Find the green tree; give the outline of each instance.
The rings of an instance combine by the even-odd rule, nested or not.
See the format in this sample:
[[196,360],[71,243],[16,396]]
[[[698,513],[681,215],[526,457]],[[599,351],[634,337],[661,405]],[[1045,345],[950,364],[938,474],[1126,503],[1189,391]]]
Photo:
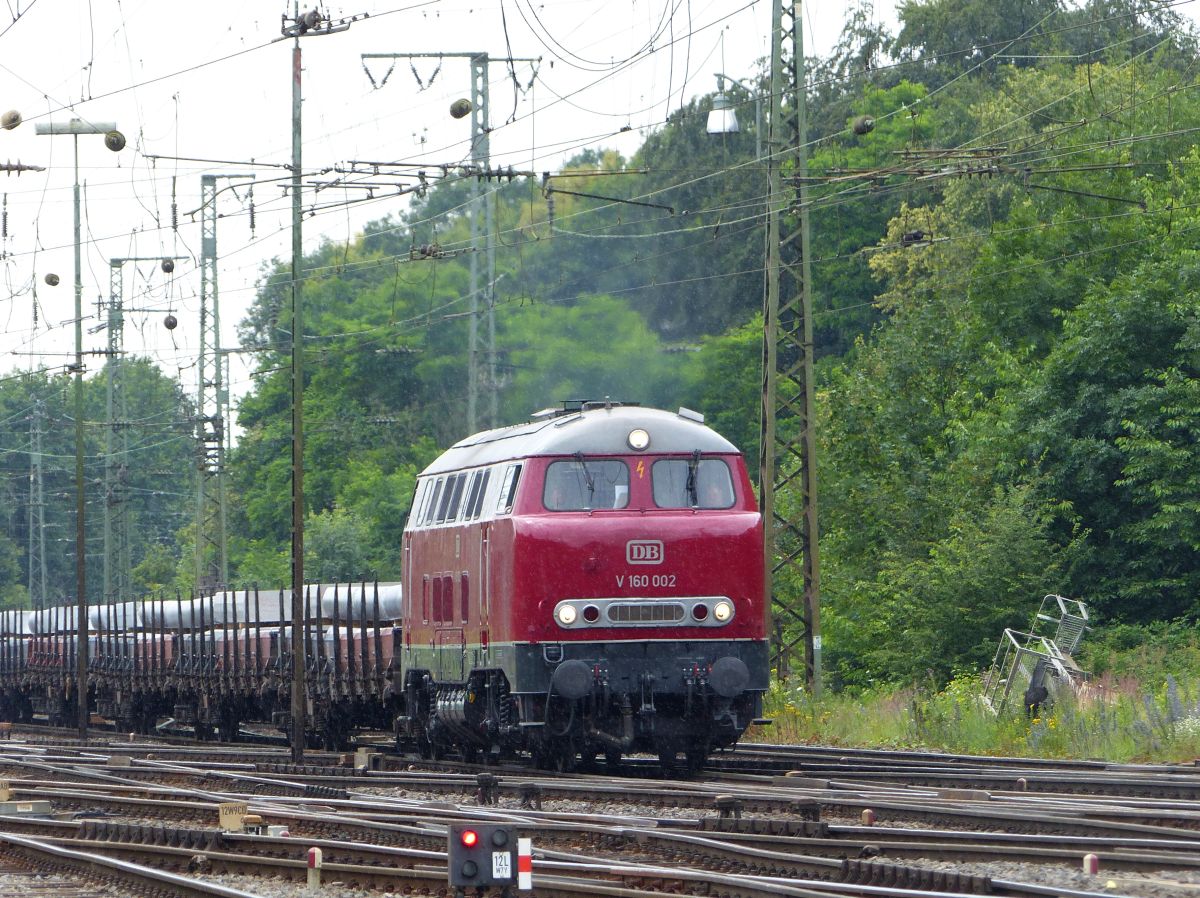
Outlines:
[[178,562],[167,546],[161,543],[154,543],[148,547],[140,562],[132,569],[132,583],[135,593],[155,592],[175,584]]
[[374,572],[369,570],[369,548],[371,536],[367,523],[348,510],[336,507],[310,516],[305,525],[305,575],[307,579],[323,582],[340,582],[369,579]]

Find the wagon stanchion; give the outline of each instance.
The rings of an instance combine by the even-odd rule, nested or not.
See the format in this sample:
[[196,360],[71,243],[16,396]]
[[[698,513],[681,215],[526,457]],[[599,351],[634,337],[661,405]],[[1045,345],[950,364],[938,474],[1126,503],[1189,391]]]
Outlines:
[[261,635],[262,635],[260,599],[259,590],[257,583],[253,585],[255,613],[256,637],[254,641],[255,663],[254,673],[256,683],[263,674],[261,651]]
[[338,584],[334,583],[333,588],[332,602],[333,658],[335,694],[340,700],[342,689],[342,661],[340,617],[340,598]]
[[366,594],[367,584],[364,580],[360,586],[359,595],[360,615],[359,613],[360,651],[361,663],[359,667],[359,673],[361,680],[359,692],[364,695],[368,694],[367,685],[369,658],[368,627],[366,608]]
[[[215,594],[210,594],[208,598],[209,608],[209,650],[206,655],[204,668],[205,674],[205,688],[204,693],[206,698],[214,694],[214,688],[219,689],[221,684],[218,675],[218,652],[216,643],[218,631],[215,609],[216,599]],[[211,715],[211,704],[208,709]]]
[[381,698],[384,694],[384,677],[386,673],[384,669],[381,633],[381,619],[379,585],[376,580],[373,599],[374,603],[374,658],[375,694]]
[[[175,593],[177,618],[176,623],[176,644],[172,659],[173,677],[176,689],[176,699],[178,700],[180,691],[184,688],[186,673],[184,655],[188,641],[192,639],[190,632],[185,635],[181,591],[177,588]],[[191,621],[189,617],[188,629],[191,630]]]
[[[227,589],[223,594],[228,597],[227,614],[232,614],[232,620],[226,623],[226,644],[232,639],[224,674],[228,687],[227,705],[223,710],[223,722],[230,732],[222,736],[237,742],[240,726],[240,709],[243,698],[243,692],[241,680],[241,653],[242,633],[238,613],[236,592],[231,595]],[[230,660],[232,664],[232,672],[227,668]]]
[[242,590],[243,612],[243,618],[245,622],[244,637],[242,641],[242,663],[241,667],[242,675],[239,687],[243,696],[249,695],[250,675],[251,649],[250,642],[252,633],[256,632],[257,620],[252,625],[250,620],[249,595],[246,590]]
[[[227,694],[230,688],[230,682],[229,678],[231,659],[231,655],[229,620],[229,596],[227,591],[222,591],[221,596],[222,617],[220,630],[214,630],[214,638],[217,632],[223,637],[221,646],[220,657],[221,664],[219,674],[220,692],[223,696]],[[217,655],[214,651],[214,666],[216,666]],[[235,622],[235,635],[236,633],[236,620]]]
[[276,704],[287,705],[282,700],[284,684],[288,682],[288,672],[291,668],[291,656],[286,640],[284,613],[284,589],[280,587],[278,593],[278,633],[276,641],[276,655],[273,666],[275,672]]

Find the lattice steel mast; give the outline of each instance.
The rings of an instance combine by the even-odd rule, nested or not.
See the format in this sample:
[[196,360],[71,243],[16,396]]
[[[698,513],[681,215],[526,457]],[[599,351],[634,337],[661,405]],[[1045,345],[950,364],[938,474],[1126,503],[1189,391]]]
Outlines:
[[[807,170],[805,72],[801,1],[772,0],[771,113],[768,119],[768,221],[767,298],[764,311],[763,370],[760,443],[760,482],[765,542],[764,570],[771,597],[773,658],[781,680],[789,674],[791,651],[804,643],[806,683],[815,694],[821,689],[820,595],[815,458],[813,341],[808,208],[805,178]],[[782,189],[783,171],[791,167],[799,185],[799,231],[782,233],[782,212],[789,204]],[[790,567],[801,571],[803,589],[800,606],[773,589],[775,576]],[[781,513],[776,499],[784,488],[798,492],[801,518]],[[788,624],[800,626],[801,635],[788,633]]]
[[201,175],[200,339],[197,373],[196,446],[197,458],[195,541],[195,586],[200,591],[211,590],[228,583],[228,571],[225,455],[229,422],[229,399],[225,376],[225,360],[222,356],[218,280],[217,224],[217,178],[244,179],[255,177],[247,174]]

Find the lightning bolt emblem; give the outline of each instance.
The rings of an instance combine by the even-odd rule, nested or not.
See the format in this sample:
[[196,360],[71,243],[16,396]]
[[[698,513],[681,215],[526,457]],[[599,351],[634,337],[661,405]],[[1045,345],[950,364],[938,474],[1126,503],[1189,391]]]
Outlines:
[[639,460],[635,469],[638,475],[639,479],[643,479],[645,470],[645,465],[643,460]]

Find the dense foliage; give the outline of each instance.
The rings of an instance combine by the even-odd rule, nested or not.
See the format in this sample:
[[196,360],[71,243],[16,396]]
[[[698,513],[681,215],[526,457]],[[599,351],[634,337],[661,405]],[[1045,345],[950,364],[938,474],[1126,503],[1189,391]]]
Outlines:
[[[1200,321],[1198,315],[1200,199],[1195,40],[1171,11],[1106,0],[1066,8],[1055,0],[907,0],[894,36],[858,7],[832,55],[809,66],[812,284],[818,367],[818,474],[826,660],[836,686],[937,678],[986,663],[1004,626],[1024,625],[1044,592],[1081,597],[1106,624],[1129,626],[1200,617]],[[570,398],[614,398],[698,409],[756,460],[758,445],[766,181],[756,111],[768,86],[763,78],[727,87],[743,129],[719,138],[704,133],[710,96],[681,107],[629,158],[590,149],[547,178],[487,179],[481,186],[494,205],[498,236],[494,280],[471,243],[471,179],[451,168],[408,208],[384,216],[347,245],[325,244],[304,262],[307,570],[320,578],[399,575],[399,539],[416,475],[440,450],[468,433],[468,326],[472,309],[493,310],[496,356],[479,353],[478,426],[519,421],[536,409]],[[232,463],[231,543],[237,580],[283,580],[288,566],[290,431],[288,266],[273,265],[239,333],[261,361],[254,388],[239,404],[241,436]],[[10,518],[0,540],[0,587],[23,583],[23,418],[33,386],[11,380],[0,393],[13,441],[6,443]],[[190,584],[180,504],[139,507],[141,583]],[[38,386],[62,420],[62,382],[51,378]],[[798,586],[785,576],[776,586],[792,602]],[[779,507],[797,514],[797,496],[784,492]],[[866,115],[875,128],[856,134],[849,124]],[[799,224],[793,203],[784,230]]]
[[[127,399],[125,416],[117,416],[118,428],[108,428],[108,370],[84,381],[84,461],[87,540],[86,573],[89,596],[98,601],[104,589],[103,545],[105,511],[114,509],[114,499],[122,502],[128,525],[133,589],[143,591],[176,582],[177,536],[193,516],[191,471],[195,470],[192,411],[179,385],[145,359],[123,359],[121,376]],[[4,499],[0,521],[0,605],[28,607],[32,572],[34,597],[54,602],[75,596],[75,408],[72,376],[65,374],[34,373],[0,380],[0,470]],[[40,445],[42,527],[39,531],[32,451]],[[106,481],[105,458],[109,445],[125,450],[125,465],[111,464]],[[45,565],[45,596],[40,595],[42,560]]]

